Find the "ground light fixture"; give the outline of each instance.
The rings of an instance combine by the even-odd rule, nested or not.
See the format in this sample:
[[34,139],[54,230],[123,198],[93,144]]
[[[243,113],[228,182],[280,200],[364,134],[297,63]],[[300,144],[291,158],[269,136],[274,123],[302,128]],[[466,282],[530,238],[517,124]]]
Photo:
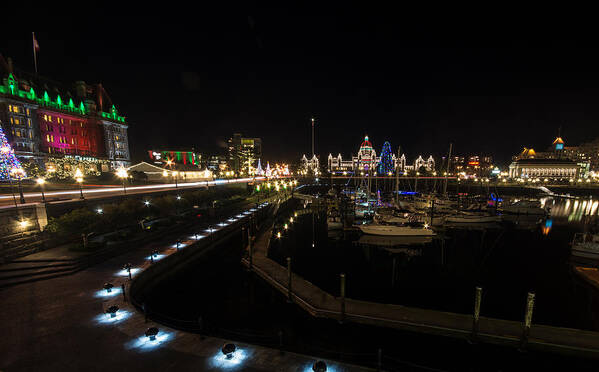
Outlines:
[[144,201],[145,206],[149,206],[150,204],[151,203],[147,200]]
[[325,362],[323,361],[318,361],[313,364],[312,369],[315,372],[326,372],[327,370],[327,366]]
[[229,359],[233,358],[234,353],[236,350],[236,345],[232,343],[227,343],[221,348],[221,352],[225,355],[227,359]]
[[112,283],[106,282],[103,286],[103,287],[106,291],[106,293],[108,293],[112,292],[112,288],[114,287]]
[[106,314],[110,315],[111,319],[112,318],[116,317],[117,313],[119,309],[120,308],[116,305],[112,305],[106,310]]
[[152,341],[156,340],[156,337],[159,332],[159,329],[156,327],[149,327],[145,332],[145,336],[149,338],[150,341]]

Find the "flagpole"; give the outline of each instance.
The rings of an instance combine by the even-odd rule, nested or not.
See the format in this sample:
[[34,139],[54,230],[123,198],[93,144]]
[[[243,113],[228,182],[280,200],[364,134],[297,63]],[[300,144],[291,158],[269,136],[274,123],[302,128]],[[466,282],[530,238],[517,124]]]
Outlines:
[[36,46],[36,42],[34,32],[32,32],[32,45],[33,49],[34,63],[35,73],[37,76],[38,72],[37,63]]

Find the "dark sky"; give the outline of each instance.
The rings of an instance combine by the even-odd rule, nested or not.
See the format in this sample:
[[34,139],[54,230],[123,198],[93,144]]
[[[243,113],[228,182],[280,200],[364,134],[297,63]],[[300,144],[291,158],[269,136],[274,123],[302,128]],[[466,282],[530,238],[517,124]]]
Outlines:
[[[567,27],[560,22],[518,27],[509,20],[488,23],[482,18],[475,25],[467,22],[413,22],[410,13],[342,8],[324,12],[294,6],[288,9],[244,9],[198,12],[186,31],[160,25],[161,19],[149,19],[129,29],[107,25],[94,30],[35,32],[41,48],[39,59],[40,74],[61,81],[101,82],[118,108],[129,119],[132,153],[138,160],[149,147],[193,147],[202,152],[215,152],[234,131],[263,138],[265,159],[297,160],[302,153],[310,151],[310,116],[317,118],[317,154],[355,153],[364,134],[368,134],[378,152],[386,139],[396,148],[400,144],[411,160],[419,154],[443,155],[452,141],[457,154],[491,154],[504,164],[524,146],[543,149],[551,143],[560,126],[567,146],[599,137],[599,48],[594,32]],[[12,58],[18,68],[32,71],[31,34],[14,28],[0,36],[0,54]]]

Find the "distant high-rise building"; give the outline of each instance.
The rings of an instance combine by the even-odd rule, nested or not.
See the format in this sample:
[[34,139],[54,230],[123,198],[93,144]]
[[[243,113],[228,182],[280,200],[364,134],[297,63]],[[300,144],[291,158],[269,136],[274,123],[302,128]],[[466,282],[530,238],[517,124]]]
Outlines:
[[228,160],[229,168],[235,172],[249,174],[250,169],[256,167],[258,159],[262,157],[262,142],[261,138],[249,138],[243,137],[243,135],[239,133],[235,133],[228,141]]

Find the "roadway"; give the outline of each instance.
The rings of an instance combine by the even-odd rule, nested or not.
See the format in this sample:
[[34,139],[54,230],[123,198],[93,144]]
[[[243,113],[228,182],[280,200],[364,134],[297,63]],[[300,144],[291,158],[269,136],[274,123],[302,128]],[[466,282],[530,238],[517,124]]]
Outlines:
[[[122,187],[123,186],[111,187],[83,187],[81,192],[79,188],[44,192],[44,196],[47,202],[62,202],[72,200],[79,200],[82,192],[85,199],[101,198],[126,194],[133,195],[146,194],[165,191],[182,190],[204,187],[211,187],[224,184],[245,183],[257,180],[264,180],[264,177],[246,178],[224,180],[202,181],[197,182],[173,183],[158,184]],[[15,191],[14,198],[12,193],[6,193],[0,194],[0,208],[5,208],[14,207],[15,199],[17,204],[21,206],[19,193]],[[42,202],[42,193],[41,192],[27,192],[23,193],[26,204],[38,203]]]

